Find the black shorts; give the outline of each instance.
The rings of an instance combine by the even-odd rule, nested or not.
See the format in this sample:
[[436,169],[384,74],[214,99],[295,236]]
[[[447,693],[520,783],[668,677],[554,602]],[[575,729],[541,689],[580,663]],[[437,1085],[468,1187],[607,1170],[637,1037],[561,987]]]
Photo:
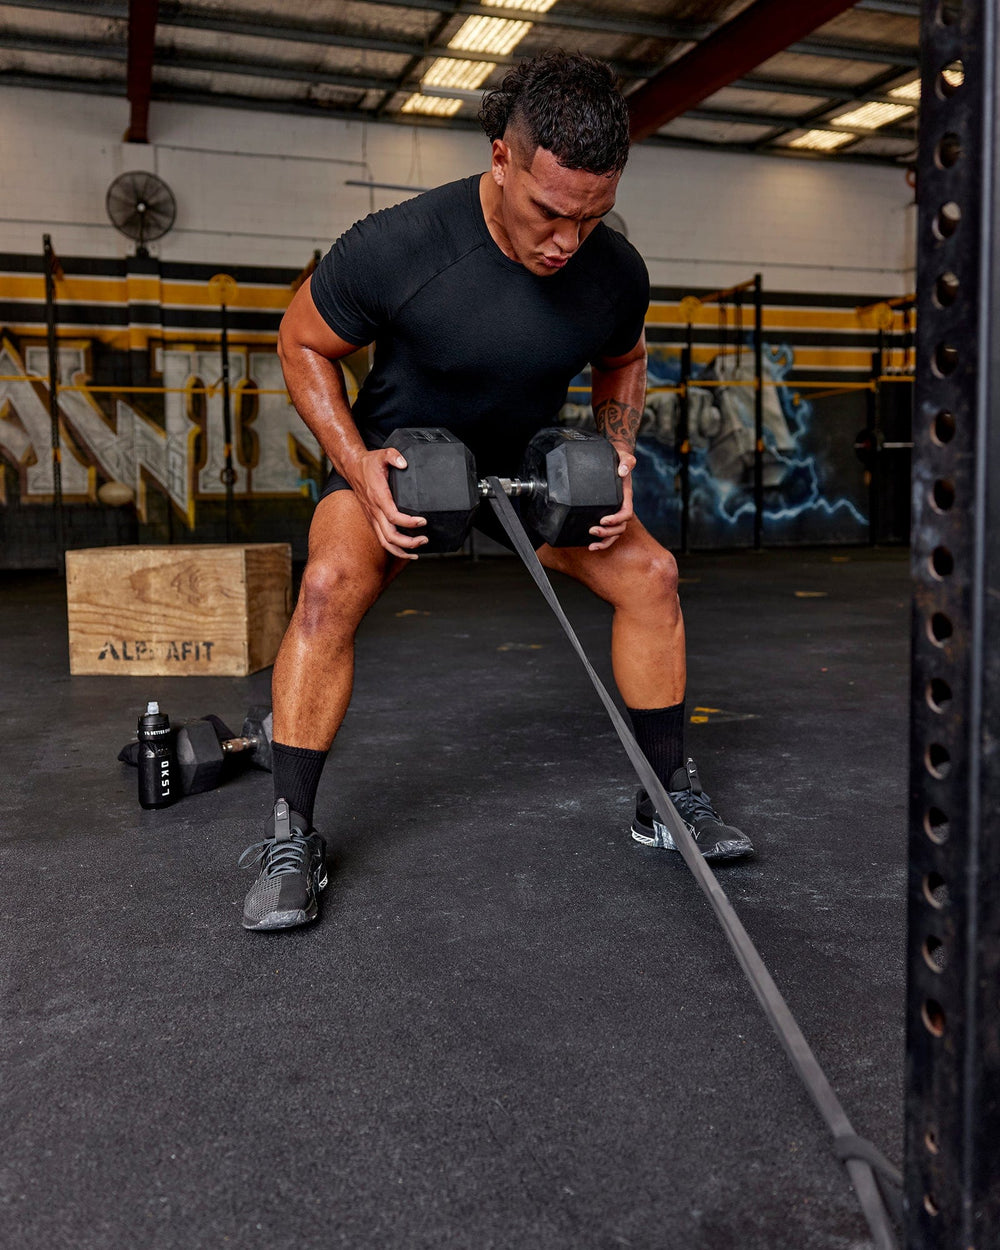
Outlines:
[[[472,527],[513,552],[515,549],[488,501],[482,500],[476,513]],[[334,469],[329,476],[319,496],[320,500],[338,491],[352,489],[347,480]],[[525,529],[535,550],[544,545],[545,541],[532,527],[525,525]],[[517,496],[509,501],[520,519],[520,507],[521,501]]]

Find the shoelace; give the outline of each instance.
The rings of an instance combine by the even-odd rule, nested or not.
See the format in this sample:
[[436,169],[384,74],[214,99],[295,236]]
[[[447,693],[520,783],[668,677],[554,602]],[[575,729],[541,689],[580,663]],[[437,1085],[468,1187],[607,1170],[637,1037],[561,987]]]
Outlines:
[[691,821],[697,816],[706,816],[721,824],[721,819],[713,807],[708,796],[704,792],[700,794],[685,790],[686,791],[669,792],[675,806],[685,818]]
[[241,869],[250,870],[260,865],[262,875],[267,878],[291,874],[302,871],[309,852],[306,837],[296,831],[290,839],[279,841],[273,838],[248,846],[239,857],[238,865]]

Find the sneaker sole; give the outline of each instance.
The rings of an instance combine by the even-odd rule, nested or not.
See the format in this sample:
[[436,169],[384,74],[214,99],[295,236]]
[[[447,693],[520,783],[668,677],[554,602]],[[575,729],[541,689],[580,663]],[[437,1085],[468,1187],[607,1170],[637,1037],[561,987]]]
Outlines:
[[252,931],[269,931],[287,929],[308,923],[316,919],[318,915],[318,908],[314,904],[312,908],[290,912],[279,912],[271,913],[258,921],[250,923],[244,918],[242,923],[244,929]]
[[270,931],[287,929],[309,923],[318,918],[318,906],[317,895],[328,885],[328,874],[324,867],[322,878],[316,884],[316,894],[307,909],[299,909],[294,911],[272,912],[261,919],[250,923],[244,915],[241,927],[250,931]]
[[[706,862],[722,862],[751,857],[755,854],[753,846],[748,838],[732,840],[719,843],[707,850],[699,847]],[[652,837],[633,824],[630,833],[633,840],[644,846],[672,851],[679,853],[672,836],[664,826],[654,826],[656,833]]]

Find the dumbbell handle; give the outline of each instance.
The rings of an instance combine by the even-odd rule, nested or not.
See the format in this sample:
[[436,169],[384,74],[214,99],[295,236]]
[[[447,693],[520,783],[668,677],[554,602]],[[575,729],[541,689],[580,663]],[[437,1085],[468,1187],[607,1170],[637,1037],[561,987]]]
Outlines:
[[[509,496],[533,495],[537,494],[544,495],[546,488],[546,482],[537,480],[524,480],[516,478],[499,477],[498,480],[504,493]],[[481,479],[478,483],[479,494],[484,498],[490,497],[494,493],[487,479]]]
[[219,741],[223,754],[236,753],[248,750],[252,751],[256,749],[260,743],[260,739],[254,736],[243,736]]

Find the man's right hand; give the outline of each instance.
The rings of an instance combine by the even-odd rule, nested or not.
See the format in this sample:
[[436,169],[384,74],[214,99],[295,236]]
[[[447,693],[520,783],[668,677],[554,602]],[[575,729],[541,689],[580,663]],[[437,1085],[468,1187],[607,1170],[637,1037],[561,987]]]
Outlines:
[[389,468],[405,469],[408,465],[403,455],[394,447],[364,452],[344,476],[348,479],[382,547],[393,556],[410,560],[417,559],[420,548],[428,542],[427,536],[411,533],[412,529],[427,525],[425,518],[409,516],[398,509],[390,491],[388,482]]

